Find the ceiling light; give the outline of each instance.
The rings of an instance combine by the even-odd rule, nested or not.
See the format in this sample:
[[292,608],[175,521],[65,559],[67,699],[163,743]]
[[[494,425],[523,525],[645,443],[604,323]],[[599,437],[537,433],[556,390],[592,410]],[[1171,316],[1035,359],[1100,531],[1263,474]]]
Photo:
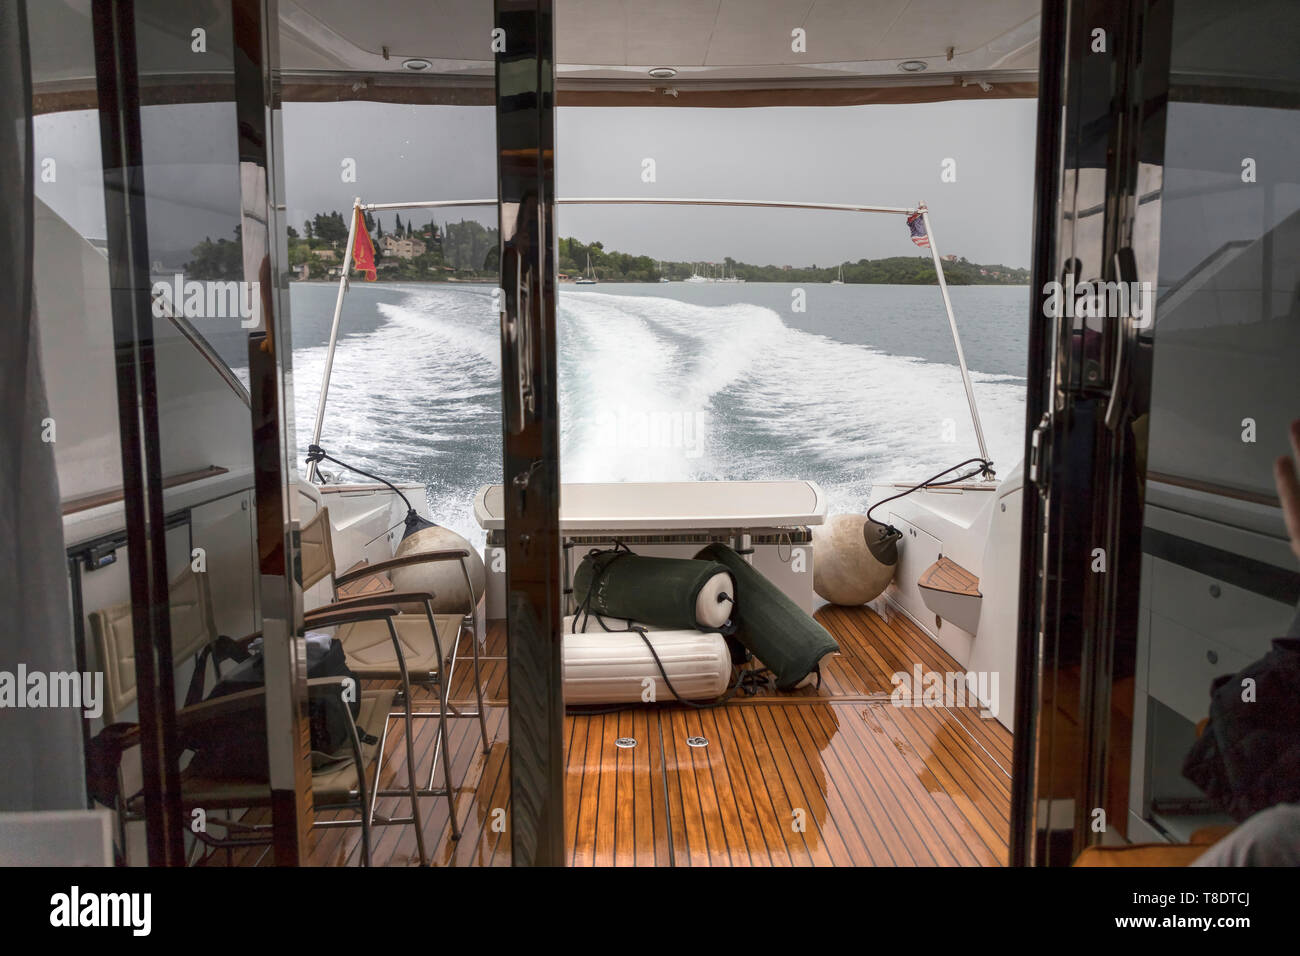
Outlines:
[[924,60],[907,60],[899,63],[898,67],[901,71],[915,73],[926,70],[928,65]]
[[668,79],[674,77],[677,72],[674,68],[664,67],[653,68],[648,71],[650,77],[657,79]]
[[432,64],[429,60],[420,58],[413,58],[403,61],[402,66],[408,70],[416,72],[421,72],[431,68]]

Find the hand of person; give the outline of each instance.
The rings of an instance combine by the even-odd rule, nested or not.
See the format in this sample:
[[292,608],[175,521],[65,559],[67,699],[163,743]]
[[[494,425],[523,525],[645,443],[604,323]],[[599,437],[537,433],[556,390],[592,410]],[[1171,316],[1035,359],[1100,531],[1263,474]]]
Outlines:
[[1297,471],[1297,462],[1300,462],[1300,418],[1290,424],[1290,440],[1294,457],[1280,456],[1275,463],[1275,480],[1292,549],[1296,556],[1300,559],[1300,475]]

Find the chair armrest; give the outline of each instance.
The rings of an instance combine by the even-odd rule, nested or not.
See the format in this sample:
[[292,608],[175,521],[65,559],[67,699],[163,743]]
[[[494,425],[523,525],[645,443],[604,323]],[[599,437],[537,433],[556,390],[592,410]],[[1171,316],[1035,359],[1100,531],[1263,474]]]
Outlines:
[[210,720],[264,707],[265,687],[259,687],[211,699],[180,709],[176,715],[176,725],[178,731],[186,730]]
[[468,558],[470,553],[464,549],[446,549],[438,551],[414,553],[370,564],[335,576],[335,586],[340,585],[364,576],[390,571],[399,568],[420,564]]
[[339,599],[332,603],[313,610],[311,614],[337,610],[342,611],[355,608],[382,606],[431,601],[436,596],[431,592],[396,592],[388,591],[379,593]]
[[304,626],[327,627],[342,624],[390,618],[400,613],[400,608],[394,605],[380,606],[355,606],[339,607],[329,605],[304,614]]
[[[182,708],[176,712],[176,730],[186,731],[202,724],[207,721],[251,710],[260,710],[264,707],[265,687],[256,687],[248,690],[210,699]],[[341,686],[352,679],[344,675],[326,676],[307,680],[309,693],[334,685]],[[138,723],[122,726],[121,747],[125,749],[139,743],[140,728]]]

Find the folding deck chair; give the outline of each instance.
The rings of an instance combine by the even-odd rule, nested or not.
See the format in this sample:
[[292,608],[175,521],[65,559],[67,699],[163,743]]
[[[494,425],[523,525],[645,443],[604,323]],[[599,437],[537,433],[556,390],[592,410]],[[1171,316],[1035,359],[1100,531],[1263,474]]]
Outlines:
[[[358,809],[358,820],[315,821],[314,827],[360,826],[362,830],[362,860],[370,865],[370,826],[413,824],[421,832],[417,795],[411,791],[411,816],[394,819],[376,814],[372,794],[378,785],[383,739],[366,731],[386,724],[397,691],[390,690],[362,691],[357,719],[341,699],[343,676],[308,680],[308,695],[317,701],[333,694],[349,718],[351,756],[321,766],[312,773],[313,804],[318,809]],[[90,626],[100,666],[106,675],[105,724],[112,729],[114,787],[97,786],[99,790],[112,789],[111,806],[118,819],[118,839],[125,852],[127,823],[144,819],[143,793],[125,794],[120,756],[139,742],[139,725],[118,722],[121,716],[136,700],[135,655],[131,605],[126,602],[90,613]],[[179,667],[192,658],[197,669],[211,656],[215,678],[220,676],[216,655],[206,654],[216,639],[206,575],[187,569],[170,584],[170,618],[174,659]],[[187,765],[181,772],[181,801],[187,816],[194,811],[249,809],[270,806],[270,789],[267,780],[202,776]],[[176,712],[177,730],[184,738],[207,721],[248,714],[250,725],[264,727],[265,689],[254,689],[186,706]],[[268,824],[247,824],[231,816],[208,817],[226,836],[220,838],[207,829],[191,831],[201,845],[227,850],[271,843]]]
[[[418,790],[419,796],[446,796],[453,840],[459,837],[448,747],[447,718],[477,718],[483,753],[490,751],[483,704],[478,639],[478,603],[467,564],[469,553],[462,548],[414,554],[365,565],[339,575],[335,567],[328,511],[323,505],[301,530],[302,576],[304,591],[329,577],[333,602],[306,612],[304,625],[309,629],[337,626],[335,637],[342,644],[349,666],[362,680],[400,681],[402,710],[388,715],[404,720],[409,787],[414,787],[413,720],[437,718],[439,725],[427,786]],[[379,590],[340,598],[339,587],[371,575],[380,575],[399,567],[456,560],[466,581],[471,601],[463,614],[436,614],[431,593]],[[461,638],[468,629],[471,641],[476,708],[471,714],[451,707],[448,696]],[[437,691],[438,710],[412,710],[412,683]],[[402,791],[376,789],[371,798],[401,795]],[[440,756],[443,764],[443,787],[434,786]],[[403,613],[402,606],[421,606],[421,613]],[[416,831],[422,859],[424,855],[422,831]],[[381,740],[386,741],[389,726],[386,720]]]

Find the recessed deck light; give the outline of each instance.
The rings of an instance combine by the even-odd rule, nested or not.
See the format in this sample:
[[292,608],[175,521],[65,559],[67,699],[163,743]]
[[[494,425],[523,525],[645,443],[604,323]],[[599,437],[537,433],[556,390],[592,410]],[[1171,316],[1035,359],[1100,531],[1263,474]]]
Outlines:
[[901,71],[914,73],[926,70],[928,66],[927,62],[922,60],[907,60],[899,63],[898,67]]
[[431,68],[432,64],[429,60],[420,58],[412,58],[403,61],[402,66],[408,70],[415,72],[421,72]]
[[656,79],[670,79],[677,74],[676,68],[660,67],[658,68],[653,68],[648,71],[649,76]]

